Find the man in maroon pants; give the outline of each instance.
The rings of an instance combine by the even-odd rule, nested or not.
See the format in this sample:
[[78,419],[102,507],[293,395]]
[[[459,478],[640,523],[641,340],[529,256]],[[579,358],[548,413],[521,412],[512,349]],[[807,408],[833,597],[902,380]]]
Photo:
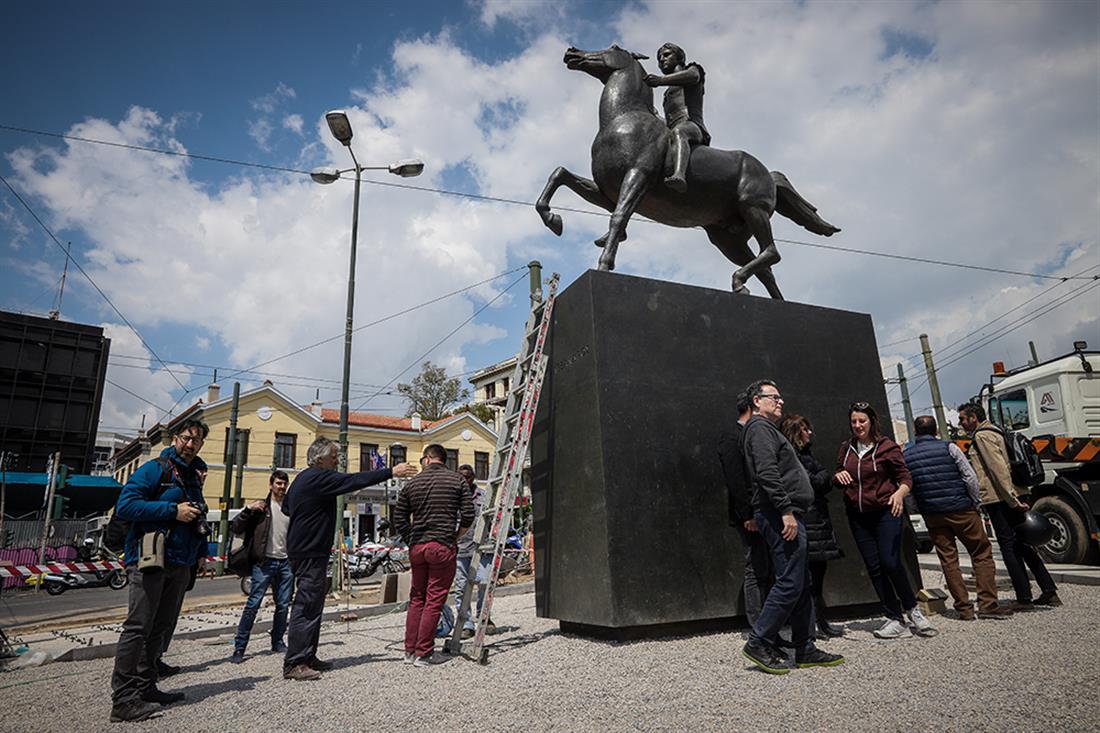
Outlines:
[[409,545],[412,579],[405,631],[405,662],[420,666],[430,666],[438,621],[456,572],[457,539],[472,526],[475,516],[471,496],[461,475],[446,467],[446,449],[437,443],[425,447],[424,456],[427,462],[420,473],[409,480],[399,495],[392,524]]

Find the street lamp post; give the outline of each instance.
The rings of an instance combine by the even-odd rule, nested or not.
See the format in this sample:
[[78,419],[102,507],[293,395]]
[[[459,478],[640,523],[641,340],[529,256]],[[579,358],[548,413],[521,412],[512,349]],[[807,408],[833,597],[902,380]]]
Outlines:
[[[348,472],[349,389],[350,385],[357,242],[361,181],[361,173],[366,170],[387,170],[391,173],[403,177],[419,176],[425,166],[420,160],[402,160],[387,166],[360,166],[351,146],[353,131],[347,114],[340,109],[326,113],[326,120],[334,137],[347,148],[355,166],[349,169],[321,168],[313,171],[310,176],[316,183],[327,184],[335,182],[345,173],[354,172],[355,178],[348,279],[343,368],[339,430],[339,471]],[[345,504],[344,497],[339,496],[337,510],[337,533],[342,525]]]

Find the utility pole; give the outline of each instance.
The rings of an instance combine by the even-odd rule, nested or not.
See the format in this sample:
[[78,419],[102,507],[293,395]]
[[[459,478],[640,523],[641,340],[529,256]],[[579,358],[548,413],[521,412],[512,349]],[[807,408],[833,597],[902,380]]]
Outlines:
[[945,435],[949,432],[934,364],[927,334],[920,334],[920,340],[922,348],[922,354],[927,374],[928,382],[933,402],[933,407],[941,435]]
[[10,451],[0,452],[0,547],[2,547],[5,540],[4,527],[6,504],[6,474],[9,462],[13,454]]
[[231,409],[230,423],[225,450],[225,460],[224,477],[219,526],[219,547],[218,551],[219,559],[216,567],[218,576],[224,573],[226,549],[228,545],[228,517],[232,487],[232,473],[236,441],[236,427],[239,409],[240,383],[235,381]]
[[243,507],[242,489],[245,458],[250,434],[244,431],[238,431],[237,435],[235,456],[236,472],[234,499],[234,508],[239,509]]
[[[38,565],[44,564],[45,550],[49,534],[50,521],[56,481],[60,462],[60,452],[55,452],[51,457],[48,467],[48,481],[45,496],[43,526],[38,557]],[[36,586],[36,590],[41,585],[39,582]]]
[[541,302],[543,297],[541,277],[541,271],[542,267],[540,262],[536,260],[532,260],[528,265],[529,269],[530,296],[532,303],[532,307]]
[[902,398],[902,402],[909,439],[912,442],[915,438],[915,431],[914,418],[908,390],[907,382],[901,361],[897,363],[898,381],[900,387]]

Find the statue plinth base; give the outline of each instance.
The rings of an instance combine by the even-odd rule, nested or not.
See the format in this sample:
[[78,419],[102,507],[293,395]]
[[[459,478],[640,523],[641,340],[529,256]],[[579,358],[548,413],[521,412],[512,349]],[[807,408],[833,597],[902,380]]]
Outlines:
[[[871,319],[868,315],[590,270],[558,296],[547,347],[550,360],[534,430],[531,452],[537,615],[560,620],[563,630],[614,638],[681,633],[731,626],[742,616],[743,553],[737,531],[729,525],[727,495],[716,453],[717,436],[736,419],[735,395],[756,378],[773,378],[780,386],[787,412],[807,416],[815,426],[815,453],[822,465],[832,466],[838,445],[848,435],[847,407],[854,400],[870,400],[889,429],[885,392]],[[829,563],[824,595],[830,609],[856,613],[877,607],[877,600],[849,530],[839,492],[830,497],[831,515],[845,558]],[[916,559],[909,541],[906,556],[915,571]]]

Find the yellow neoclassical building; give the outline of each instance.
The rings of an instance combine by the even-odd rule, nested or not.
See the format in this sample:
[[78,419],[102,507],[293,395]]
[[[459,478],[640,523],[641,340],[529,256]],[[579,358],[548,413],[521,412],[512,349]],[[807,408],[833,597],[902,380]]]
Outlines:
[[[309,445],[318,435],[339,441],[339,410],[323,408],[318,402],[303,407],[277,389],[273,383],[266,382],[259,387],[240,393],[237,424],[244,450],[243,471],[235,468],[231,477],[230,508],[238,508],[245,502],[266,497],[272,469],[286,470],[292,480],[297,473],[307,467],[306,456]],[[417,461],[428,444],[439,443],[448,450],[448,464],[453,468],[466,463],[474,467],[478,479],[487,479],[497,434],[470,413],[462,413],[435,421],[353,412],[349,416],[348,472],[370,469],[372,451],[390,466],[405,461]],[[226,456],[232,403],[214,384],[207,396],[165,424],[159,424],[115,453],[113,476],[123,484],[142,463],[158,455],[170,442],[171,428],[185,418],[197,416],[209,425],[211,431],[200,453],[210,468],[203,487],[206,500],[212,511],[221,508],[225,481]],[[350,496],[346,516],[350,521],[349,530],[354,536],[374,535],[375,518],[385,512],[386,501],[395,498],[396,486],[367,489]]]

